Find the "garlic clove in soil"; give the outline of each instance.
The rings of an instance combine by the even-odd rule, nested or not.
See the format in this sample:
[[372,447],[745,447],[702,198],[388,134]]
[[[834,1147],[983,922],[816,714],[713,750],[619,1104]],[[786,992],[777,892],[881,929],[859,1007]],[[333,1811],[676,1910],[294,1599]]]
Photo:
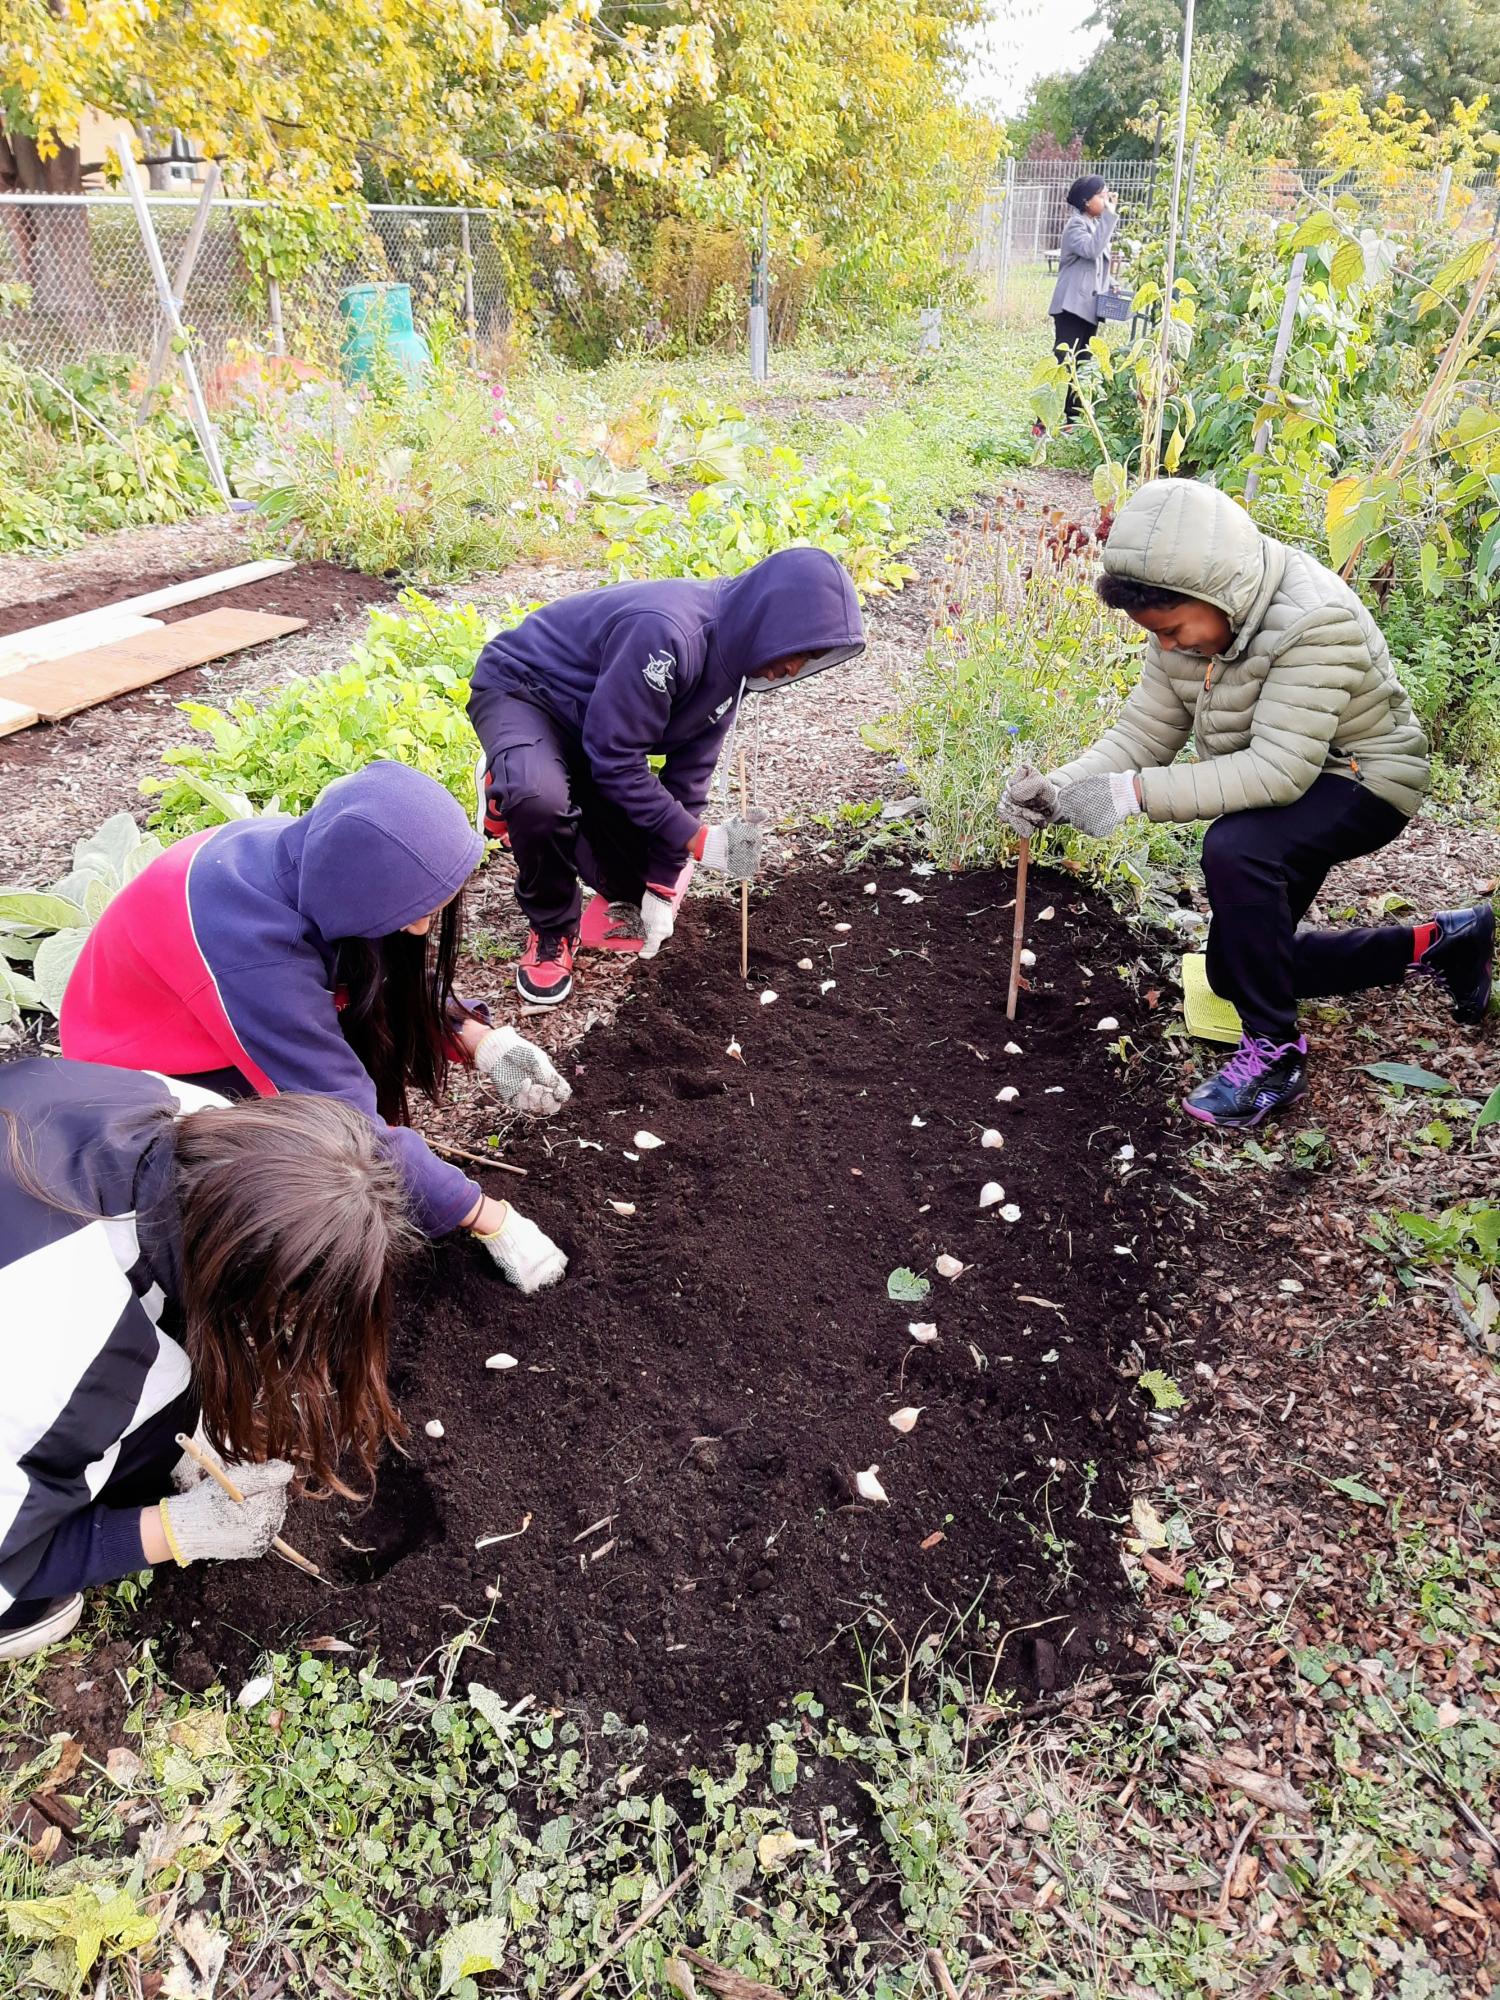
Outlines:
[[1052,921],[1056,914],[1055,907],[1048,905],[1038,912],[1038,921]]
[[994,1181],[986,1183],[982,1188],[979,1197],[979,1206],[982,1210],[1002,1202],[1004,1198],[1004,1190],[1000,1183]]
[[821,982],[819,987],[820,995],[825,995],[828,991],[833,990],[836,985],[836,981],[830,978]]
[[424,1430],[427,1437],[436,1440],[442,1439],[445,1434],[445,1428],[440,1420],[431,1419],[424,1426]]
[[1019,961],[1022,968],[1026,970],[1034,969],[1036,962],[1035,953],[1029,949],[1023,949],[1019,956]]
[[857,1491],[860,1497],[871,1502],[883,1503],[888,1501],[888,1496],[884,1489],[878,1476],[878,1464],[873,1464],[868,1468],[857,1473],[855,1482]]
[[762,1006],[766,1006],[775,1003],[779,996],[775,990],[767,989],[760,992],[759,1001]]
[[911,1121],[912,1128],[922,1129],[925,1128],[927,1121],[919,1115],[914,1114]]
[[736,1060],[743,1060],[741,1046],[737,1039],[732,1038],[725,1050],[726,1056]]
[[872,881],[863,885],[863,893],[868,896],[872,896],[878,893],[878,884]]
[[809,957],[804,957],[797,962],[797,969],[808,973],[814,969],[814,961]]
[[519,1364],[517,1358],[507,1353],[501,1352],[488,1357],[485,1364],[487,1369],[497,1371],[506,1371],[516,1368]]
[[938,1330],[935,1323],[911,1322],[908,1325],[908,1332],[911,1339],[922,1344],[926,1344],[936,1340],[938,1336]]
[[1012,1041],[1004,1045],[1004,1052],[1009,1055],[1020,1056],[1023,1052],[1021,1047]]
[[921,1413],[923,1406],[907,1406],[891,1414],[888,1420],[891,1426],[899,1433],[904,1435],[909,1434],[914,1427]]
[[987,1128],[981,1133],[980,1145],[986,1149],[1001,1149],[1004,1143],[1002,1134],[995,1128]]
[[847,922],[836,922],[833,927],[834,931],[841,934],[848,933],[851,929],[851,925]]
[[1096,1032],[1111,1032],[1118,1029],[1119,1023],[1115,1017],[1106,1015],[1098,1021]]
[[630,1217],[635,1215],[637,1211],[635,1203],[610,1200],[608,1205],[616,1215],[623,1217]]
[[997,1094],[996,1101],[1002,1103],[1014,1102],[1019,1096],[1019,1089],[1011,1084],[1003,1087]]
[[1021,1213],[1020,1207],[1014,1203],[1007,1203],[1001,1209],[1000,1213],[1003,1220],[1008,1223],[1014,1223],[1020,1219]]
[[942,1253],[935,1258],[934,1267],[938,1274],[947,1280],[955,1280],[967,1267],[963,1262],[947,1253]]
[[633,1144],[639,1151],[644,1152],[656,1149],[665,1144],[663,1140],[649,1131],[642,1130],[634,1133]]
[[270,1694],[274,1685],[272,1677],[268,1675],[253,1677],[243,1685],[236,1698],[236,1706],[242,1710],[248,1710],[256,1706]]

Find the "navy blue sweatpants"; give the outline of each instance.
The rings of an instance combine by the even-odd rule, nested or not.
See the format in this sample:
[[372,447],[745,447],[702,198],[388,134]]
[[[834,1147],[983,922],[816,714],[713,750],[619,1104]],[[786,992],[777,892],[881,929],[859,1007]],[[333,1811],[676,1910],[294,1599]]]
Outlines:
[[517,899],[531,926],[539,932],[577,932],[582,910],[580,879],[609,900],[639,903],[647,885],[646,836],[596,787],[582,744],[541,708],[512,693],[477,689],[470,697],[469,714],[486,756],[486,789],[491,806],[506,823],[517,870]]

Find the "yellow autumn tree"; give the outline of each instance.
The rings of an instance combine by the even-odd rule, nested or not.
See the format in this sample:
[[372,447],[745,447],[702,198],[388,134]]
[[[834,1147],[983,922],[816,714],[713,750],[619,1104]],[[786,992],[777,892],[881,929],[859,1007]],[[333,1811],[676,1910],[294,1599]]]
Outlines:
[[87,106],[157,133],[179,127],[222,164],[230,189],[334,202],[358,193],[363,168],[372,164],[425,197],[528,211],[557,232],[587,227],[591,178],[601,174],[659,180],[695,177],[703,168],[694,151],[671,145],[671,117],[679,99],[711,96],[714,80],[711,30],[693,17],[618,30],[603,21],[601,0],[563,0],[527,11],[471,0],[424,8],[403,0],[0,0],[0,187],[62,191],[80,184],[79,126]]

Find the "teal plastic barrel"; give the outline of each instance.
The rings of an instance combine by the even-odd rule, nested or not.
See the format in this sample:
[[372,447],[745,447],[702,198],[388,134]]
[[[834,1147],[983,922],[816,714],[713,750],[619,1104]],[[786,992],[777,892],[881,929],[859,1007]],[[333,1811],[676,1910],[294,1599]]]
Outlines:
[[378,358],[399,372],[411,387],[420,387],[429,373],[432,358],[426,343],[414,327],[410,288],[404,284],[354,286],[341,293],[340,310],[343,323],[340,357],[342,379],[351,386],[370,383],[374,377]]

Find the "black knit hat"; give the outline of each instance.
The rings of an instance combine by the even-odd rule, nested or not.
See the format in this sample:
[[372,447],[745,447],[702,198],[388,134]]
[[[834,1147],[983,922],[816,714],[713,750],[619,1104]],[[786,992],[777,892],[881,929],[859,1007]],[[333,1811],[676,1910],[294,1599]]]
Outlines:
[[1104,190],[1106,183],[1103,177],[1095,174],[1079,176],[1068,188],[1065,199],[1068,205],[1081,212],[1085,210],[1087,203]]

